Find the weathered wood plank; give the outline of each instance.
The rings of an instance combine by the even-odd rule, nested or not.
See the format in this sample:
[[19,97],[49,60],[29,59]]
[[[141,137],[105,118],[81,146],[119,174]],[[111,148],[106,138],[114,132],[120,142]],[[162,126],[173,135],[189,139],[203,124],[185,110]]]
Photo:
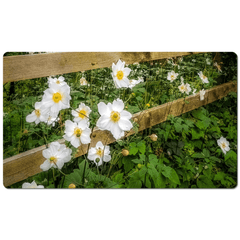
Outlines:
[[142,62],[155,60],[167,58],[172,57],[182,56],[200,53],[198,52],[65,52],[63,53],[55,53],[43,54],[27,55],[13,56],[3,57],[3,83],[36,78],[41,77],[75,72],[107,67],[111,67],[112,63],[117,61],[120,59],[124,60],[128,64],[136,62]]
[[[186,100],[190,103],[186,104],[184,99],[180,99],[137,113],[133,115],[133,119],[138,119],[139,127],[139,132],[145,129],[160,123],[166,121],[168,115],[171,114],[175,116],[179,116],[183,113],[188,112],[207,104],[215,101],[225,96],[230,92],[234,91],[237,92],[237,82],[229,82],[213,88],[206,91],[205,98],[203,101],[198,100],[200,99],[199,94],[192,96],[187,97]],[[12,157],[3,160],[3,166],[4,186],[7,186],[25,179],[38,173],[41,172],[40,166],[45,160],[41,152],[45,149],[45,145],[37,148],[33,149]],[[105,144],[109,144],[114,142],[115,140],[110,132],[95,129],[92,134],[90,147],[94,147],[98,141],[102,141]],[[83,145],[79,147],[79,150],[75,157],[81,156],[87,152],[88,145]],[[132,129],[130,132],[126,133],[125,137],[132,135],[134,132]],[[58,142],[63,143],[65,139],[62,139]]]

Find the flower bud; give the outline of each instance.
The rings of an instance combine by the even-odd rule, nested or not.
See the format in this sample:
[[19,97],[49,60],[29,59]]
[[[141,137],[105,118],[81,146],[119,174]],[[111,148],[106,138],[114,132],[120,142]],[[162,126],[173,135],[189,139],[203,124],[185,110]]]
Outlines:
[[129,155],[129,151],[125,149],[122,150],[122,155],[124,156],[128,156]]
[[26,128],[23,133],[24,134],[28,134],[28,130]]
[[135,93],[132,93],[133,96],[135,96]]
[[208,169],[208,166],[206,165],[203,167],[206,169]]
[[138,118],[134,118],[133,120],[134,122],[138,122]]
[[76,188],[76,185],[72,183],[67,187],[70,188]]
[[145,105],[148,107],[150,107],[150,104],[148,103]]
[[96,163],[100,162],[100,158],[96,158]]
[[152,141],[157,141],[158,136],[155,134],[153,134],[149,136]]
[[138,164],[137,167],[140,168],[143,166],[140,164]]

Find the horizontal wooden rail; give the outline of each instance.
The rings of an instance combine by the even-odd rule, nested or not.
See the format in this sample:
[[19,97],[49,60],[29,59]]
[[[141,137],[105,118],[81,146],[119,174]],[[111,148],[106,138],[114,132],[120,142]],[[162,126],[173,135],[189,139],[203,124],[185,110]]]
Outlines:
[[[220,99],[225,96],[231,91],[237,92],[237,82],[229,82],[213,88],[209,90],[206,90],[205,98],[202,102],[200,99],[199,94],[192,96],[187,97],[186,99],[189,103],[187,104],[184,99],[180,99],[137,113],[133,115],[133,119],[138,119],[139,127],[139,132],[145,129],[160,123],[166,121],[168,115],[170,114],[175,116],[179,116],[183,113],[191,111],[202,106]],[[43,146],[36,148],[17,155],[3,160],[3,182],[5,187],[25,179],[38,173],[41,172],[40,166],[45,160],[42,155],[42,151],[47,147]],[[115,142],[115,140],[110,132],[101,130],[95,129],[92,134],[91,142],[90,147],[94,147],[98,141],[102,141],[105,144],[109,144]],[[80,145],[78,153],[74,156],[77,157],[83,155],[87,153],[87,145]],[[126,137],[134,134],[133,129],[124,136]],[[58,142],[63,143],[65,139],[62,139]]]
[[3,57],[3,83],[36,78],[75,72],[107,67],[111,67],[112,63],[117,61],[120,59],[124,60],[128,64],[136,62],[141,62],[157,60],[167,58],[187,55],[201,53],[199,52],[65,52],[63,53],[55,53],[43,54],[27,55],[11,56]]

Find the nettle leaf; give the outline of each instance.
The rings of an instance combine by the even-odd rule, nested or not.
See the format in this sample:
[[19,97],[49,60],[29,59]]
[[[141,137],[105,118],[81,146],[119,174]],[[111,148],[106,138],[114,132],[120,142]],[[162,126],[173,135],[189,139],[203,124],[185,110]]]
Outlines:
[[134,142],[133,142],[129,144],[129,155],[136,155],[138,151],[137,144]]
[[192,111],[192,113],[193,117],[194,117],[201,120],[205,119],[206,117],[204,113],[203,108],[201,109],[200,107],[200,109]]
[[154,166],[156,166],[157,162],[158,164],[158,159],[156,155],[154,154],[150,154],[149,157],[149,163],[153,165]]
[[186,119],[185,122],[189,127],[193,127],[194,126],[194,122],[192,120]]
[[194,158],[204,158],[206,157],[202,154],[204,153],[195,153],[191,156]]
[[208,158],[209,156],[210,158],[210,153],[208,149],[203,149],[203,155]]
[[183,127],[182,126],[180,123],[174,123],[174,125],[176,132],[181,132]]
[[195,122],[195,125],[200,129],[205,129],[206,128],[203,121],[197,120],[199,121]]
[[220,181],[224,179],[225,175],[225,173],[223,172],[219,172],[215,175],[214,179],[216,182],[216,180]]
[[199,130],[192,129],[192,133],[191,131],[192,135],[192,140],[197,139],[201,139],[199,138],[204,137],[204,135],[203,131],[199,131]]
[[141,152],[143,154],[144,154],[146,150],[146,146],[145,141],[139,141],[141,142],[137,143],[137,147],[140,153]]
[[143,164],[143,163],[142,159],[132,159],[131,161],[134,163],[139,164]]
[[172,181],[172,182],[180,185],[179,177],[178,176],[175,170],[172,168],[168,166],[164,166],[163,169],[162,173],[165,177],[170,178],[168,179]]
[[225,160],[226,162],[229,158],[233,160],[237,160],[237,154],[232,150],[231,150],[227,152],[225,156]]
[[151,182],[149,178],[149,175],[147,175],[146,178],[146,183],[145,184],[147,188],[151,188]]
[[126,173],[128,172],[133,168],[134,164],[131,160],[131,156],[130,159],[127,155],[127,157],[123,157],[122,162],[124,165],[124,169]]
[[73,173],[70,174],[65,177],[64,185],[63,186],[64,188],[68,188],[69,185],[73,183],[74,184],[77,186],[78,184],[82,184],[82,178],[81,171],[79,169],[75,169],[74,168]]
[[198,188],[215,188],[215,186],[211,180],[207,177],[203,175],[201,175],[198,179],[197,184]]

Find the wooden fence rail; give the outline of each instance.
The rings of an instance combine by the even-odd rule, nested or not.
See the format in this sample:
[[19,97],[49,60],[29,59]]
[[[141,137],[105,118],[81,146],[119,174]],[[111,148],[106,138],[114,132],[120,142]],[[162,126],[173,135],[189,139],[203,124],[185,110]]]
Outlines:
[[[170,114],[175,116],[179,116],[183,113],[191,111],[202,106],[220,99],[225,96],[231,91],[237,92],[237,82],[229,82],[205,91],[206,92],[204,101],[200,101],[199,93],[194,96],[190,96],[185,99],[180,99],[137,113],[133,115],[133,119],[138,118],[139,130],[140,131],[160,123],[166,121],[168,115]],[[45,160],[41,152],[45,149],[45,145],[40,147],[36,148],[17,155],[3,160],[3,175],[4,179],[3,182],[4,186],[8,186],[14,183],[18,182],[36,174],[42,171],[40,168],[40,166]],[[115,140],[109,131],[102,131],[95,128],[92,134],[90,147],[94,147],[99,140],[107,144],[113,143]],[[77,157],[83,155],[87,153],[87,145],[81,145],[79,148],[79,152],[74,156]],[[133,129],[124,136],[126,137],[134,134]],[[65,139],[62,139],[58,142],[63,143]],[[189,102],[188,105],[185,100]]]
[[41,77],[48,77],[48,76],[82,71],[100,68],[109,67],[115,62],[120,59],[124,60],[128,64],[136,62],[141,62],[157,60],[173,57],[183,56],[200,53],[201,52],[64,52],[62,53],[55,53],[43,54],[27,55],[11,56],[3,57],[3,84],[9,82],[36,78]]

